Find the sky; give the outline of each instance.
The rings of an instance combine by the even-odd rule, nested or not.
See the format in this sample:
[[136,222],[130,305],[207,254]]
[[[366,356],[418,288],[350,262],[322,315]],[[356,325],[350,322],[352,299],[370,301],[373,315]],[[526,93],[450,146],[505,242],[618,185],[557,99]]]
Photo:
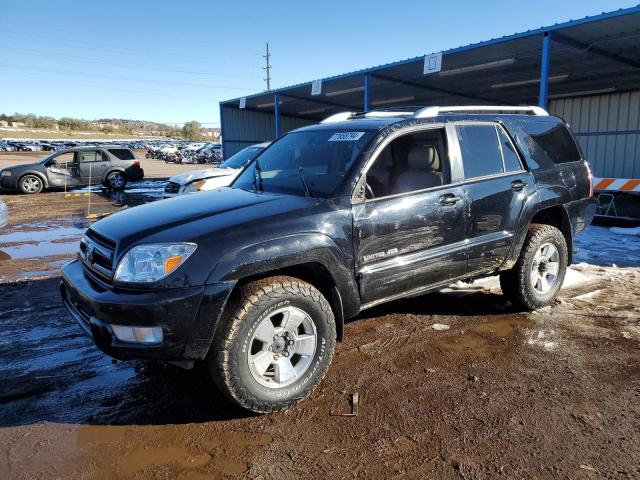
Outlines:
[[365,1],[245,1],[183,0],[179,2],[136,0],[81,1],[59,0],[0,0],[0,113],[31,113],[56,117],[67,116],[86,119],[123,118],[181,124],[194,119],[210,127],[219,126],[219,102],[265,90],[264,54],[265,42],[270,43],[273,89],[438,51],[582,17],[637,5],[637,1],[585,0],[537,0],[532,2],[494,1],[369,0]]

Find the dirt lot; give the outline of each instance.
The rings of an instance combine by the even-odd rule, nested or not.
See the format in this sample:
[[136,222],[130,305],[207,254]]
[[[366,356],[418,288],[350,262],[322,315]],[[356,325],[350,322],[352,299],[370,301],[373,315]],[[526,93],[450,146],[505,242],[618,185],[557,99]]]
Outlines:
[[[491,279],[469,287],[463,284],[436,294],[399,301],[368,311],[348,324],[327,377],[310,399],[287,412],[262,416],[249,415],[220,399],[202,366],[188,372],[162,365],[112,361],[100,352],[70,319],[59,299],[57,272],[62,263],[73,256],[81,233],[87,227],[85,198],[66,199],[56,192],[32,196],[0,195],[9,204],[11,225],[0,232],[0,379],[0,478],[145,479],[208,479],[241,475],[247,478],[532,478],[640,478],[640,263],[628,254],[640,241],[637,237],[626,237],[603,256],[611,242],[605,230],[593,229],[578,258],[591,261],[573,268],[570,283],[553,306],[531,314],[513,311]],[[157,199],[163,185],[160,181],[135,186],[117,200],[105,193],[91,195],[95,211],[110,211]],[[336,416],[351,410],[349,400],[356,391],[360,398],[357,417]],[[434,323],[450,325],[446,332],[432,329]],[[599,247],[589,255],[589,245]]]

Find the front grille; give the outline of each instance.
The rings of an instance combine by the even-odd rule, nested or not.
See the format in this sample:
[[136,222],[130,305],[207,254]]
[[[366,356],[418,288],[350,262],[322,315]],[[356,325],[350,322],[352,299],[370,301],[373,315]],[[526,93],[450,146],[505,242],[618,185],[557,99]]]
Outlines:
[[80,250],[79,257],[83,264],[93,272],[97,274],[104,279],[111,280],[114,266],[113,264],[115,248],[116,246],[115,242],[99,234],[91,229],[88,229],[80,244]]
[[180,188],[180,184],[173,182],[168,182],[165,188],[165,193],[172,194],[176,194],[178,193]]

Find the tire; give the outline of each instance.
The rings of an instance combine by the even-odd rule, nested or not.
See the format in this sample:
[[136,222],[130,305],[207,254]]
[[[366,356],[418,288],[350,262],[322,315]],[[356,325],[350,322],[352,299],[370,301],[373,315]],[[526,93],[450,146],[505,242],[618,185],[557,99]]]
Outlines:
[[530,227],[519,257],[513,268],[500,274],[500,283],[504,294],[515,306],[528,310],[534,310],[548,305],[552,303],[561,287],[565,277],[567,265],[568,253],[566,241],[561,231],[554,226],[533,223]]
[[278,276],[256,281],[241,287],[228,306],[207,359],[209,370],[216,385],[230,400],[245,409],[258,413],[270,413],[288,408],[308,397],[325,375],[332,359],[336,338],[335,319],[329,303],[317,289],[308,283],[292,277]]
[[39,193],[43,190],[44,184],[43,180],[37,175],[27,174],[20,178],[18,185],[20,191],[25,194],[35,194]]
[[107,187],[113,190],[124,190],[127,181],[126,177],[123,173],[118,171],[115,171],[110,173],[107,177],[106,182]]

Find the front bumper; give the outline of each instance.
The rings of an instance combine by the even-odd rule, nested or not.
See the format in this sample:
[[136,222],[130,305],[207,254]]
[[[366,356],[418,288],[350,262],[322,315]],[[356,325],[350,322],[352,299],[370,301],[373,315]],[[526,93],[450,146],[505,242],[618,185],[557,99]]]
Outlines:
[[13,190],[17,189],[17,177],[13,175],[11,176],[4,176],[0,177],[0,188],[4,189]]
[[[203,359],[209,350],[215,329],[234,284],[230,281],[203,286],[155,291],[122,291],[107,287],[93,279],[76,259],[62,268],[63,279],[60,286],[63,302],[75,320],[103,352],[117,359],[146,359],[166,361],[177,361]],[[115,337],[111,325],[146,327],[162,327],[164,340],[156,344],[145,344],[122,342]]]

